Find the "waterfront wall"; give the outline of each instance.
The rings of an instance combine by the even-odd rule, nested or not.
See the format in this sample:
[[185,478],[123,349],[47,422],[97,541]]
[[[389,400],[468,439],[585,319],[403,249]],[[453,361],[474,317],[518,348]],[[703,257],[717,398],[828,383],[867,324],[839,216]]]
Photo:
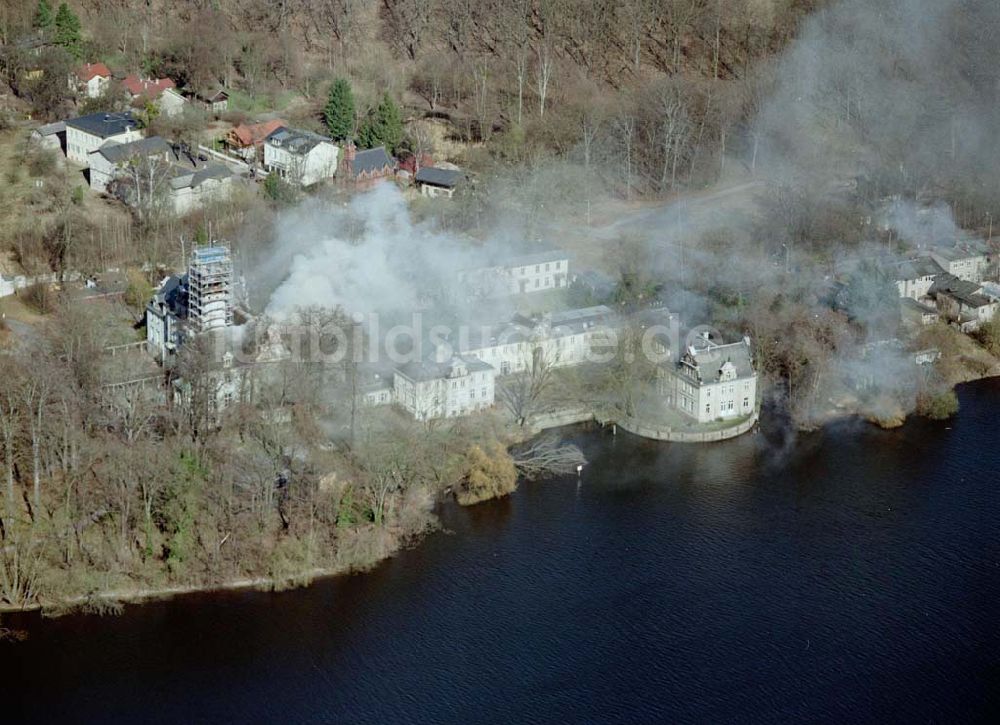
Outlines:
[[757,424],[759,417],[759,410],[754,410],[750,417],[726,428],[700,431],[692,430],[678,430],[668,427],[658,427],[633,418],[626,417],[616,418],[610,415],[605,415],[585,407],[577,407],[533,416],[529,422],[528,427],[533,436],[545,430],[586,422],[595,421],[603,425],[615,424],[628,432],[641,437],[654,440],[687,443],[703,443],[720,441],[736,437],[748,432]]
[[620,427],[630,433],[646,438],[657,440],[687,443],[703,443],[720,441],[736,437],[750,431],[758,421],[759,413],[755,410],[749,418],[732,426],[717,430],[697,431],[682,431],[646,425],[634,419],[623,419],[616,422]]

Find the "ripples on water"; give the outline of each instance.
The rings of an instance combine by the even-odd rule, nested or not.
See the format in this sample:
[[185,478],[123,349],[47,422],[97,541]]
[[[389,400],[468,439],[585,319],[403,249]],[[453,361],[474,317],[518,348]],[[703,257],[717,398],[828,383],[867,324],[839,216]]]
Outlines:
[[30,623],[30,641],[0,647],[5,704],[20,704],[22,719],[119,722],[286,721],[439,723],[518,722],[948,722],[985,720],[997,705],[994,687],[1000,683],[1000,538],[996,527],[1000,462],[996,421],[1000,384],[986,381],[962,390],[962,415],[947,424],[916,421],[893,433],[850,421],[783,443],[782,435],[758,435],[704,447],[656,444],[598,433],[580,435],[591,462],[581,477],[525,485],[512,497],[465,510],[449,506],[441,513],[447,530],[371,572],[280,594],[228,593],[129,607],[121,618],[74,617]]

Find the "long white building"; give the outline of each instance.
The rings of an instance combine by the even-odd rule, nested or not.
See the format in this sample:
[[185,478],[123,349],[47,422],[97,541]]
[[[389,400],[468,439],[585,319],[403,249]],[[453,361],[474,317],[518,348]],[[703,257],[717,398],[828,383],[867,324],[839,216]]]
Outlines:
[[483,299],[536,293],[568,287],[570,280],[570,255],[566,252],[557,248],[544,251],[510,257],[493,265],[459,271],[460,285],[467,297],[474,299]]
[[414,362],[400,366],[395,371],[393,381],[393,400],[418,420],[424,421],[441,418],[450,418],[465,415],[492,407],[495,399],[494,385],[496,372],[493,367],[477,359],[454,356],[446,362]]
[[538,361],[550,367],[564,367],[588,362],[596,346],[606,344],[609,326],[614,325],[614,314],[608,306],[601,305],[527,318],[517,315],[509,322],[490,327],[464,328],[456,338],[448,341],[455,353],[483,361],[495,368],[499,376],[528,371]]

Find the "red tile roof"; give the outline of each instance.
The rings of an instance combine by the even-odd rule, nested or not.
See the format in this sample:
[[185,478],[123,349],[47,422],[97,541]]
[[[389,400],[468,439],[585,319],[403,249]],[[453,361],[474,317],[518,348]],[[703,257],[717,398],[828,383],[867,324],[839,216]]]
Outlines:
[[77,77],[83,82],[87,82],[94,78],[99,76],[104,77],[110,77],[111,74],[105,63],[99,62],[97,63],[88,63],[79,68],[75,72]]
[[279,119],[255,124],[241,124],[232,129],[231,134],[232,138],[238,145],[245,146],[254,146],[262,144],[267,137],[277,129],[287,125],[286,121]]
[[175,83],[170,78],[152,79],[140,79],[136,74],[132,74],[123,79],[122,84],[132,96],[145,96],[152,99],[158,98],[166,89],[175,87]]

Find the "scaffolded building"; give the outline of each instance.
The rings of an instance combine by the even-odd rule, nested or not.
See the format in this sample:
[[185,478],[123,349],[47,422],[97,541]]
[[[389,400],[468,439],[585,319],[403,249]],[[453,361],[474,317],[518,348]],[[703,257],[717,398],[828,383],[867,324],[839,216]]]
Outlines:
[[233,269],[231,253],[228,244],[214,244],[211,246],[197,247],[192,251],[188,275],[188,315],[189,325],[198,333],[230,326],[233,322]]

